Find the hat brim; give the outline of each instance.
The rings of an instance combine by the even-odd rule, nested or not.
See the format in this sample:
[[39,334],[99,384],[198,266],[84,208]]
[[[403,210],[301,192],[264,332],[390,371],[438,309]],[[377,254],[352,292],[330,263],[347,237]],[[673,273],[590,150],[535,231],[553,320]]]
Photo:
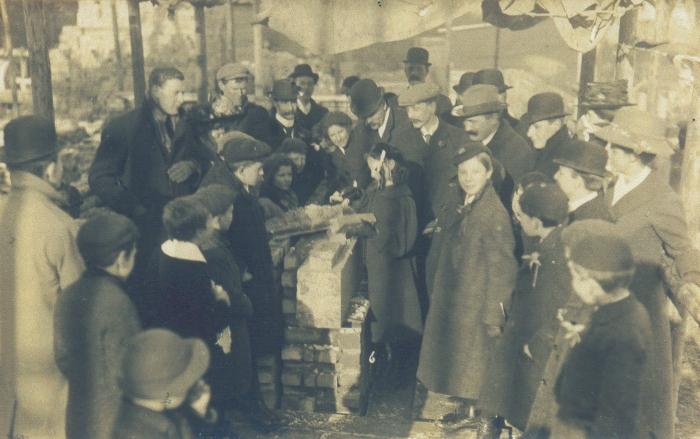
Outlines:
[[379,108],[381,104],[385,99],[385,96],[383,87],[378,87],[379,95],[378,99],[370,106],[366,108],[359,109],[356,105],[351,102],[351,110],[357,117],[361,119],[365,119],[371,116],[376,113]]
[[637,103],[585,103],[585,102],[580,105],[581,109],[591,110],[616,109],[624,107],[633,106]]
[[293,74],[288,77],[293,80],[294,79],[301,77],[309,77],[313,79],[316,84],[319,80],[320,76],[316,73],[306,74],[308,73],[304,73],[300,74]]
[[469,86],[465,86],[457,84],[458,85],[455,85],[451,88],[458,94],[462,94],[468,87]]
[[433,64],[429,62],[425,62],[414,60],[410,60],[407,59],[403,60],[404,65],[405,64],[416,64],[425,65],[429,67]]
[[632,134],[622,130],[613,124],[609,124],[597,130],[593,134],[604,141],[630,150],[637,154],[645,153],[663,157],[670,157],[675,153],[675,149],[668,140],[657,138],[646,138],[642,139]]
[[597,169],[580,165],[581,164],[565,159],[560,158],[556,158],[552,160],[555,164],[560,165],[582,172],[598,176],[604,178],[610,175],[605,169]]
[[195,338],[184,339],[190,346],[191,353],[189,362],[187,366],[178,377],[171,381],[166,390],[169,395],[178,396],[185,396],[190,388],[202,377],[209,367],[210,361],[210,353],[206,345],[202,340]]
[[539,114],[532,117],[529,113],[525,113],[521,118],[521,122],[527,126],[540,121],[544,120],[548,120],[555,119],[563,117],[570,115],[570,113],[566,112],[558,112],[554,113],[544,114]]
[[459,119],[464,119],[475,116],[500,112],[506,109],[506,104],[500,102],[498,103],[491,103],[472,106],[464,106],[459,110],[451,113],[451,115]]

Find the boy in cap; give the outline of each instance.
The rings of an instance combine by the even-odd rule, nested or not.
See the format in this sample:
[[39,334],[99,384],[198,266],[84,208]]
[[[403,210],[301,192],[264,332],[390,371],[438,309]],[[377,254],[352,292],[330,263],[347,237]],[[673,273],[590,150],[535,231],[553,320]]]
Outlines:
[[[209,386],[201,379],[209,366],[210,354],[204,342],[196,338],[182,338],[169,330],[157,328],[144,331],[132,338],[121,363],[121,376],[120,383],[125,399],[116,423],[113,438],[118,439],[185,439],[192,438],[199,425],[210,424],[217,420],[218,414],[208,407],[211,394]],[[228,435],[231,439],[236,436]]]
[[570,140],[571,138],[564,120],[569,113],[565,111],[562,97],[558,93],[546,92],[533,95],[528,102],[527,111],[521,120],[525,126],[527,135],[536,151],[534,170],[545,174],[552,178],[558,167],[553,161],[562,149],[562,144]]
[[69,395],[66,413],[66,435],[70,438],[111,438],[113,426],[120,407],[121,395],[117,380],[119,368],[127,341],[142,329],[137,311],[125,291],[125,282],[134,267],[138,234],[136,226],[126,217],[112,212],[96,215],[82,225],[77,237],[77,244],[87,268],[79,280],[64,291],[57,300],[54,316],[54,352],[56,363],[69,382]]
[[58,153],[55,130],[51,121],[39,116],[28,115],[11,120],[4,128],[5,161],[12,175],[9,194],[0,194],[0,280],[0,369],[4,378],[0,381],[0,422],[9,432],[15,406],[14,434],[32,437],[62,437],[65,432],[64,422],[67,384],[54,362],[53,351],[53,315],[55,302],[63,290],[79,278],[84,268],[75,240],[76,222],[61,208],[65,201],[59,191],[62,183],[63,169]]
[[586,239],[580,239],[568,252],[568,264],[571,271],[573,290],[580,300],[596,309],[582,335],[572,333],[571,341],[575,344],[567,356],[555,385],[554,391],[559,408],[557,417],[559,422],[554,422],[551,429],[551,437],[584,438],[638,438],[643,436],[637,429],[644,370],[648,367],[649,345],[652,335],[651,321],[643,305],[636,300],[628,288],[634,274],[635,266],[632,251],[623,237],[598,234],[594,234]]

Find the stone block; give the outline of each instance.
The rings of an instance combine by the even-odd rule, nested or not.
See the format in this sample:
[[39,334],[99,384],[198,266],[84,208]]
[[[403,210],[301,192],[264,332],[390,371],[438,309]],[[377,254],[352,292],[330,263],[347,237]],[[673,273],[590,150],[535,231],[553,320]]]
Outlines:
[[303,346],[299,345],[286,345],[282,350],[281,354],[282,360],[287,361],[303,361]]
[[295,270],[303,263],[302,256],[293,249],[284,257],[284,270],[289,271]]
[[282,373],[281,381],[284,386],[302,386],[303,380],[303,370],[297,369],[285,368]]
[[315,361],[316,350],[315,346],[311,345],[304,345],[303,357],[303,361],[309,363],[311,363]]
[[326,389],[320,388],[316,390],[315,401],[315,411],[320,412],[336,412],[336,398],[335,391],[331,389]]
[[338,362],[340,352],[339,348],[331,346],[317,346],[315,350],[316,354],[314,361],[318,363],[334,364]]
[[338,339],[337,331],[334,331],[326,329],[315,328],[295,327],[287,327],[284,332],[285,342],[292,344],[313,344],[324,345],[331,344]]
[[284,271],[281,276],[281,282],[283,287],[288,288],[295,288],[297,285],[297,272],[295,271]]
[[282,409],[287,410],[307,412],[314,412],[315,398],[313,395],[304,392],[300,392],[290,389],[286,389],[282,397]]
[[330,372],[320,372],[316,377],[316,387],[334,389],[338,387],[338,377],[336,373]]
[[336,402],[335,407],[335,412],[346,414],[354,414],[359,410],[361,397],[361,393],[359,388],[353,387],[351,388],[340,388],[336,390],[335,395]]
[[309,368],[305,370],[303,377],[305,387],[311,388],[315,388],[316,384],[316,378],[318,374],[319,373],[317,369],[313,368]]
[[338,334],[338,338],[339,346],[344,350],[361,350],[361,337],[362,335],[361,328],[341,328]]
[[274,367],[278,364],[277,363],[274,356],[272,355],[265,355],[267,356],[262,356],[258,357],[256,362],[259,367]]
[[296,314],[296,300],[287,298],[282,299],[282,312],[285,314]]
[[343,349],[340,354],[339,363],[343,369],[352,369],[358,367],[360,367],[362,358],[361,354],[361,350]]

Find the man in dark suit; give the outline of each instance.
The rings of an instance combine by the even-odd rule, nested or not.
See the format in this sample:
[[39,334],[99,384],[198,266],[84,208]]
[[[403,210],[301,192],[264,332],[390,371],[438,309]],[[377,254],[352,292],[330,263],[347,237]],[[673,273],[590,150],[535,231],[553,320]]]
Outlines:
[[141,235],[134,278],[139,279],[141,269],[145,267],[153,249],[159,245],[162,238],[161,216],[164,205],[173,198],[193,193],[214,157],[213,152],[198,140],[190,123],[181,117],[180,110],[184,93],[184,74],[173,67],[160,67],[150,73],[148,99],[141,107],[113,119],[107,124],[102,133],[101,142],[89,172],[90,189],[110,208],[131,218],[139,228]]
[[308,64],[300,64],[295,67],[293,72],[289,77],[298,89],[297,106],[295,114],[295,120],[297,125],[302,127],[307,131],[312,132],[313,128],[318,124],[326,113],[328,113],[328,109],[316,102],[312,97],[314,90],[319,78],[318,74],[314,72]]
[[265,141],[275,152],[285,138],[298,138],[308,143],[311,141],[311,131],[300,124],[296,117],[298,92],[296,85],[289,80],[275,80],[273,85],[271,96],[274,106],[271,112],[267,137]]
[[[404,72],[408,81],[409,85],[414,85],[420,83],[426,82],[431,64],[429,61],[429,53],[425,48],[419,47],[410,47],[407,52],[404,61]],[[444,115],[448,115],[452,108],[452,103],[446,95],[439,93],[436,98],[436,114],[440,116]]]
[[552,178],[559,167],[553,161],[561,151],[564,143],[568,142],[571,138],[564,120],[568,114],[565,110],[562,97],[555,93],[547,92],[534,95],[529,99],[527,112],[520,121],[527,127],[527,135],[536,151],[534,170],[542,173]]
[[560,167],[554,175],[554,179],[569,199],[569,222],[586,219],[600,219],[612,221],[612,216],[608,207],[602,191],[605,184],[607,155],[603,147],[587,142],[572,139],[565,146],[560,156],[553,160]]

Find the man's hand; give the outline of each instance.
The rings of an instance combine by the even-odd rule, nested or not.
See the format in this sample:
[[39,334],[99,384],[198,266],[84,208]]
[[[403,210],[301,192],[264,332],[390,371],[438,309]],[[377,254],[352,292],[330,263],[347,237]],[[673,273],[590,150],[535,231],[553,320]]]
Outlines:
[[197,169],[197,165],[192,161],[180,161],[182,162],[175,163],[168,171],[169,178],[175,183],[182,183],[188,179]]

